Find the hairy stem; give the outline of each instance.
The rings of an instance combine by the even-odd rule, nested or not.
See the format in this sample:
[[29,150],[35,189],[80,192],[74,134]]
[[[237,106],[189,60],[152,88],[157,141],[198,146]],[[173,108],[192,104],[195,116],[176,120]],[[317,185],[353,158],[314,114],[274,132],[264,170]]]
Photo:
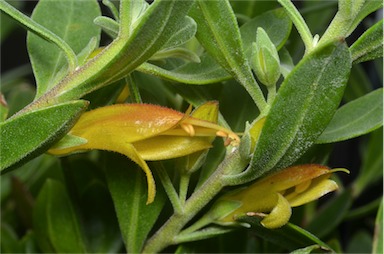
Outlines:
[[193,193],[193,194],[185,203],[182,213],[174,213],[169,219],[147,242],[143,250],[143,253],[158,253],[166,247],[176,243],[176,238],[185,225],[205,206],[221,191],[224,186],[222,179],[224,175],[228,174],[232,171],[238,171],[239,167],[243,168],[248,162],[241,157],[239,151],[236,150],[226,157],[217,169],[199,189]]
[[290,0],[278,0],[279,3],[284,7],[295,26],[300,35],[302,39],[306,49],[306,53],[310,52],[313,47],[313,37],[305,21],[298,10],[296,8]]

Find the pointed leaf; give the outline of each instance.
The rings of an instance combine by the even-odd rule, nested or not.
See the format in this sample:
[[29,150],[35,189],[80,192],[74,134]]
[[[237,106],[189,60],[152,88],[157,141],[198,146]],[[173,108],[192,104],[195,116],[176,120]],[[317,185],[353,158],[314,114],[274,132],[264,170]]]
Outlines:
[[117,253],[121,251],[123,246],[123,242],[121,238],[121,234],[116,215],[111,196],[108,189],[104,173],[100,163],[94,162],[85,156],[74,156],[66,159],[63,167],[64,174],[70,178],[66,181],[66,185],[78,205],[77,210],[80,214],[85,237],[88,246],[87,251],[90,253]]
[[[132,31],[121,31],[118,37],[87,64],[77,70],[78,75],[71,75],[66,79],[61,82],[59,87],[54,92],[58,98],[55,100],[62,101],[78,98],[90,92],[112,83],[122,78],[130,73],[136,68],[151,57],[155,53],[163,47],[178,26],[179,27],[178,23],[184,19],[193,1],[159,0],[151,4],[140,17],[136,20]],[[140,2],[138,1],[122,1],[120,6],[124,7],[121,11],[129,11],[130,2]],[[121,17],[121,24],[120,29],[127,26],[124,22],[129,22],[130,18],[125,16],[130,13],[126,13]]]
[[[145,63],[138,67],[138,71],[157,76],[161,78],[182,83],[200,85],[215,83],[230,79],[232,76],[224,69],[208,54],[204,54],[200,57],[201,63],[188,63],[180,65],[172,69],[165,69],[159,66],[149,63]],[[244,47],[246,50],[246,56],[251,58],[251,45],[256,39],[256,31],[255,27],[261,26],[265,29],[278,49],[282,47],[291,31],[291,22],[289,18],[281,8],[276,10],[270,11],[260,16],[255,18],[243,25],[240,29]]]
[[118,36],[119,28],[119,23],[117,22],[113,19],[108,17],[103,16],[99,16],[94,19],[94,23],[102,28],[104,32],[114,39]]
[[128,253],[136,253],[140,252],[144,242],[157,219],[165,203],[165,196],[163,191],[158,190],[155,201],[149,205],[146,205],[147,184],[145,176],[139,168],[122,157],[111,154],[107,154],[106,163],[104,166],[108,185],[113,200],[124,242]]
[[292,251],[301,248],[305,247],[309,245],[316,244],[320,245],[324,249],[332,250],[327,244],[322,241],[315,235],[293,224],[289,223],[281,228],[271,230],[263,227],[260,223],[260,218],[256,217],[244,216],[246,217],[240,217],[238,221],[247,223],[251,225],[252,232],[265,240]]
[[[93,19],[100,15],[100,8],[97,1],[84,1],[70,0],[60,1],[40,0],[36,6],[32,15],[32,19],[53,32],[63,39],[73,49],[75,53],[79,53],[88,43],[92,37],[100,38],[100,28],[93,24]],[[37,84],[37,91],[36,98],[40,97],[42,94],[54,86],[67,73],[59,71],[66,65],[66,60],[64,55],[60,49],[55,45],[46,41],[29,31],[27,41],[28,50]],[[59,77],[57,74],[60,72]]]
[[144,63],[138,67],[138,71],[148,74],[157,76],[164,79],[178,82],[188,84],[201,85],[215,83],[230,79],[231,75],[220,66],[211,56],[205,54],[200,57],[200,63],[190,62],[177,67],[175,69],[169,70],[163,68],[149,63]]
[[260,109],[264,109],[266,105],[265,99],[261,91],[254,78],[243,49],[243,45],[238,25],[235,16],[231,7],[229,1],[209,1],[199,0],[191,11],[190,14],[195,20],[198,26],[196,36],[199,41],[204,47],[224,69],[232,75],[240,84],[244,86],[255,102]]
[[244,177],[255,178],[273,169],[274,171],[288,166],[295,162],[316,140],[328,124],[337,108],[341,100],[348,78],[351,66],[351,61],[348,48],[345,43],[335,42],[315,50],[304,58],[292,71],[284,81],[273,104],[260,135],[252,161],[252,164],[249,170],[245,172]]
[[175,27],[173,32],[170,36],[168,40],[163,47],[164,49],[177,47],[185,43],[189,40],[195,35],[197,28],[196,22],[191,18],[185,15],[184,19],[182,19],[177,23],[178,27]]
[[11,118],[4,122],[0,123],[0,134],[2,144],[1,149],[0,170],[4,170],[22,163],[44,152],[51,145],[63,136],[70,129],[81,113],[87,106],[89,102],[83,101],[72,101],[38,110]]
[[85,245],[78,218],[73,207],[70,199],[63,185],[59,181],[48,179],[41,190],[37,198],[34,210],[34,231],[39,244],[43,252],[68,253],[85,253],[86,251]]
[[342,106],[342,107],[338,109],[327,127],[317,140],[316,143],[330,143],[350,139],[370,132],[382,126],[383,116],[383,89],[376,89],[376,90]]
[[362,35],[359,38],[350,48],[352,56],[354,63],[357,63],[372,60],[383,56],[383,19],[371,27]]

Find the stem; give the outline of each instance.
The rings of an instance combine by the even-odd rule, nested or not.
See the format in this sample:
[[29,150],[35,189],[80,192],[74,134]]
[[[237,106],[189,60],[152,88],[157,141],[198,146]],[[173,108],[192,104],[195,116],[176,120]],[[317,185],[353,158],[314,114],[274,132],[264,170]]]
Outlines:
[[364,4],[364,0],[358,0],[351,2],[351,0],[345,0],[343,1],[339,1],[339,7],[338,11],[332,21],[323,35],[319,43],[324,44],[328,42],[332,41],[336,39],[345,38],[352,32],[351,28],[354,22],[357,15],[358,15]]
[[184,205],[187,198],[188,188],[189,187],[190,175],[188,172],[184,172],[184,170],[181,174],[180,178],[179,195],[179,199],[182,205]]
[[222,170],[218,170],[216,174],[213,174],[211,178],[196,192],[192,195],[190,199],[185,203],[184,211],[182,214],[174,213],[169,219],[148,241],[146,245],[143,250],[143,253],[157,253],[169,245],[174,244],[174,239],[189,220],[203,208],[223,187],[220,180],[220,176],[219,172]]
[[217,169],[199,189],[193,193],[191,197],[186,202],[182,214],[174,213],[168,220],[147,242],[143,249],[143,253],[157,253],[169,245],[176,244],[177,237],[184,226],[206,205],[219,193],[224,186],[222,179],[223,176],[233,171],[237,171],[239,167],[243,168],[244,164],[249,163],[244,161],[243,161],[238,150],[236,150],[226,157]]
[[272,85],[274,86],[268,86],[268,93],[267,102],[269,105],[273,105],[272,104],[276,96],[276,85]]
[[0,0],[0,10],[1,10],[12,18],[17,21],[24,26],[30,31],[36,34],[46,40],[53,43],[61,49],[64,53],[67,59],[70,72],[74,71],[77,65],[77,58],[71,47],[63,40],[58,36],[19,11],[15,8],[3,0]]
[[154,165],[154,166],[162,184],[173,207],[175,215],[176,214],[181,214],[183,210],[183,208],[180,201],[176,191],[170,178],[166,170],[161,162],[157,162],[152,164]]
[[212,223],[212,218],[211,218],[208,216],[204,216],[197,221],[187,228],[181,231],[179,235],[187,235],[191,233],[195,232],[204,227]]
[[143,103],[138,87],[134,79],[133,74],[131,74],[127,76],[126,79],[128,86],[129,92],[132,97],[132,101],[136,103]]
[[291,19],[299,33],[302,39],[306,49],[306,53],[310,52],[313,47],[313,37],[305,21],[298,10],[296,8],[293,3],[289,0],[278,0],[279,3],[284,7]]
[[260,112],[264,112],[268,107],[268,105],[263,94],[263,93],[255,79],[251,76],[244,78],[239,77],[239,75],[236,75],[237,80],[242,84],[253,100],[258,108]]

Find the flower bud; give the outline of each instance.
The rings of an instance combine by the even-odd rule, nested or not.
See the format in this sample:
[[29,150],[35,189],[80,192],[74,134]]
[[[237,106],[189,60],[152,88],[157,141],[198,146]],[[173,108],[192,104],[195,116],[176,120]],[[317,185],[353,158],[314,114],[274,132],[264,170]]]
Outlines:
[[260,27],[257,30],[257,34],[256,41],[252,45],[252,59],[251,63],[252,67],[255,72],[257,77],[260,81],[262,83],[267,86],[274,86],[278,80],[281,74],[280,67],[280,62],[278,54],[276,48],[270,39],[265,31]]

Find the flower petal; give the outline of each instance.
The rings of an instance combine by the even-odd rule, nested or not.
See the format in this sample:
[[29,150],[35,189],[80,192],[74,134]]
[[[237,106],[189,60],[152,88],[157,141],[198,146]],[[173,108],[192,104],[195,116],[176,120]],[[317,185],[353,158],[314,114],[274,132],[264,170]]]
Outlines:
[[334,191],[338,189],[338,187],[337,183],[332,180],[326,179],[322,178],[324,179],[318,179],[314,180],[310,187],[304,192],[294,196],[295,197],[291,198],[288,196],[286,197],[293,208],[294,207],[299,206],[317,199],[321,197],[330,192]]
[[262,225],[267,228],[271,229],[278,228],[284,225],[288,222],[290,218],[292,213],[290,204],[289,203],[281,194],[278,194],[278,200],[276,205],[272,210],[261,222]]
[[306,164],[304,165],[292,166],[276,173],[272,175],[266,177],[255,183],[268,189],[272,189],[276,191],[282,191],[290,188],[312,179],[316,178],[322,175],[330,173],[330,169],[328,167],[316,164]]
[[185,115],[175,110],[155,105],[145,104],[117,104],[115,105],[102,107],[85,113],[83,114],[73,128],[71,129],[70,134],[84,138],[88,140],[98,140],[98,142],[107,142],[111,136],[120,136],[121,140],[126,143],[130,143],[157,135],[176,126],[183,117]]
[[211,143],[204,138],[200,137],[178,136],[169,137],[165,136],[157,136],[142,141],[134,142],[133,144],[137,151],[144,160],[162,160],[180,157],[191,154],[195,152],[204,150],[212,147]]
[[192,117],[203,120],[208,121],[213,123],[217,123],[218,122],[219,106],[217,101],[208,101],[195,109],[191,114]]

